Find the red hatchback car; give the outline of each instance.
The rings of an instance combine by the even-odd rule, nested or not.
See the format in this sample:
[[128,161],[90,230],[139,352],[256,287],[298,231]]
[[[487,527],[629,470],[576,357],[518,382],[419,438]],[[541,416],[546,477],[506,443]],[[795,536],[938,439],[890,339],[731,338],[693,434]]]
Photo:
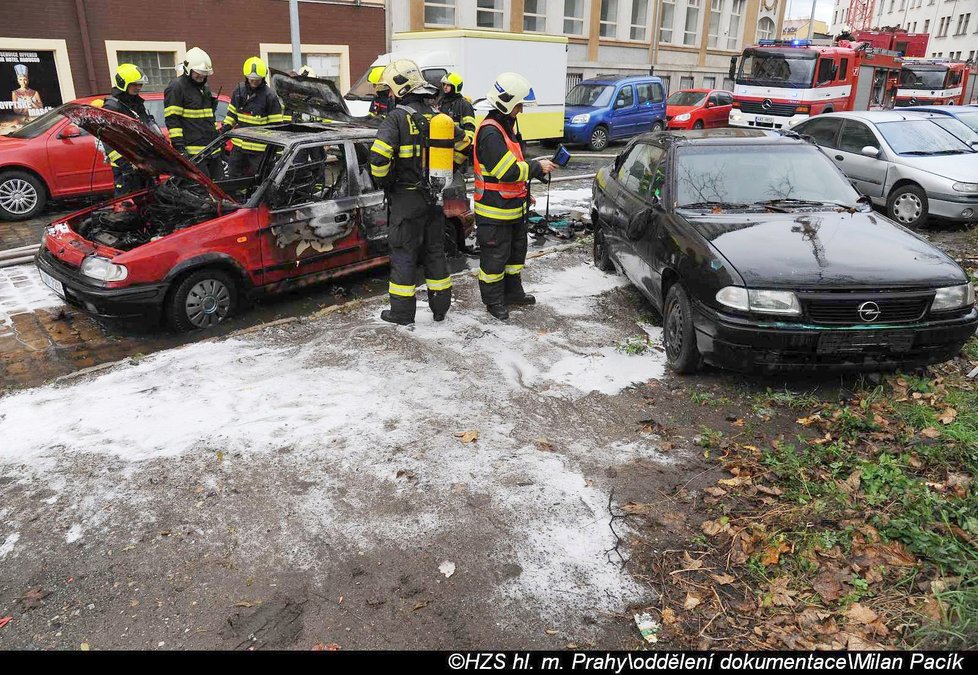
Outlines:
[[669,129],[697,129],[727,126],[728,117],[731,110],[733,99],[732,92],[721,90],[699,89],[688,89],[675,92],[668,97],[667,102],[666,120]]
[[[43,209],[48,199],[68,198],[113,192],[112,171],[94,137],[64,117],[62,105],[8,135],[0,136],[0,220],[21,220],[34,217]],[[147,110],[166,133],[163,112],[163,93],[143,93]],[[225,117],[230,98],[222,95],[214,115],[219,122]],[[94,96],[78,99],[72,103],[88,104],[102,97]]]
[[90,106],[70,105],[61,110],[78,127],[99,136],[137,168],[152,175],[168,177],[149,188],[72,214],[48,227],[35,260],[43,281],[69,303],[101,316],[163,316],[177,331],[211,327],[231,315],[245,298],[287,290],[389,263],[387,212],[383,192],[374,186],[369,170],[369,151],[377,128],[358,122],[288,124],[232,131],[213,144],[235,137],[267,146],[256,174],[214,182],[165,141],[131,118]]

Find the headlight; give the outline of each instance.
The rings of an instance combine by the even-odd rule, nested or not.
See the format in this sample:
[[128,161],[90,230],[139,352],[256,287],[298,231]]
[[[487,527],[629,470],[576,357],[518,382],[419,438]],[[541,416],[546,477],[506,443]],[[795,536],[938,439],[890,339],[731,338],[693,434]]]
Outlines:
[[962,285],[939,288],[936,291],[935,297],[931,307],[931,311],[937,311],[950,310],[969,306],[975,303],[975,293],[974,288],[970,282]]
[[120,281],[126,279],[128,273],[126,267],[121,265],[115,264],[104,258],[93,256],[89,256],[83,260],[80,270],[83,275],[99,280],[107,282],[114,281]]
[[801,311],[800,304],[794,292],[765,290],[749,290],[742,287],[731,286],[721,289],[716,295],[716,300],[721,304],[741,311],[785,315],[799,315]]
[[674,120],[681,122],[687,121],[691,118],[691,114],[689,113],[684,113],[674,117]]
[[952,188],[956,191],[961,192],[974,193],[978,193],[978,183],[967,183],[957,182],[952,185]]
[[584,124],[589,122],[590,116],[589,114],[579,114],[574,116],[571,120],[571,124]]

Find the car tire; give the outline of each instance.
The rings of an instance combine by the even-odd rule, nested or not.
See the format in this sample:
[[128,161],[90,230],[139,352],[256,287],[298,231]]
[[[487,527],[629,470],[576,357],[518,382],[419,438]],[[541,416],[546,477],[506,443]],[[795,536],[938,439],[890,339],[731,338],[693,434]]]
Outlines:
[[165,308],[167,321],[172,329],[181,332],[211,328],[233,315],[238,303],[238,290],[234,279],[224,271],[212,268],[194,271],[181,279],[169,294]]
[[602,125],[598,125],[592,132],[588,144],[588,148],[593,151],[599,151],[605,149],[609,143],[608,128]]
[[701,366],[701,357],[698,351],[690,301],[687,293],[680,282],[676,282],[668,289],[663,311],[663,334],[667,363],[670,369],[679,374],[694,374]]
[[893,220],[904,226],[912,228],[925,226],[928,216],[928,201],[924,189],[914,184],[905,184],[892,191],[887,200],[887,215]]
[[24,220],[32,218],[42,211],[47,201],[47,191],[44,183],[32,174],[20,171],[10,171],[0,173],[0,220]]
[[704,124],[702,120],[697,120],[694,124],[692,128],[696,130],[700,130],[704,128]]
[[594,264],[598,269],[604,272],[611,272],[614,268],[614,264],[612,263],[604,230],[600,225],[596,217],[592,215],[594,230],[592,250]]
[[651,125],[650,132],[655,133],[663,131],[665,127],[664,123],[660,121],[656,121]]

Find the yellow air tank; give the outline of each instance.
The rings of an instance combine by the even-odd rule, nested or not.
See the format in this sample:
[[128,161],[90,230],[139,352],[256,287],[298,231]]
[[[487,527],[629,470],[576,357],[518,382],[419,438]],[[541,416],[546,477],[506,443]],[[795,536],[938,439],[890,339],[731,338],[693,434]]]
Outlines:
[[431,119],[429,127],[429,159],[428,166],[430,178],[442,178],[447,182],[451,180],[453,175],[453,169],[455,125],[451,117],[445,114],[437,114]]

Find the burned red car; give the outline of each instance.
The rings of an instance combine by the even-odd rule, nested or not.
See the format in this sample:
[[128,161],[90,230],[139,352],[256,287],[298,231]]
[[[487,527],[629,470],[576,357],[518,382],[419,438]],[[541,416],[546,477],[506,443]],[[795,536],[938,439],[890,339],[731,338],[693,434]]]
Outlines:
[[77,212],[50,225],[35,261],[44,282],[71,304],[103,316],[161,315],[175,330],[211,327],[232,314],[245,300],[388,264],[387,216],[383,193],[374,187],[367,163],[376,128],[359,122],[293,123],[233,132],[229,135],[267,146],[256,175],[214,182],[163,140],[132,119],[90,106],[68,106],[62,112],[77,126],[100,137],[140,170],[162,178],[148,189]]

